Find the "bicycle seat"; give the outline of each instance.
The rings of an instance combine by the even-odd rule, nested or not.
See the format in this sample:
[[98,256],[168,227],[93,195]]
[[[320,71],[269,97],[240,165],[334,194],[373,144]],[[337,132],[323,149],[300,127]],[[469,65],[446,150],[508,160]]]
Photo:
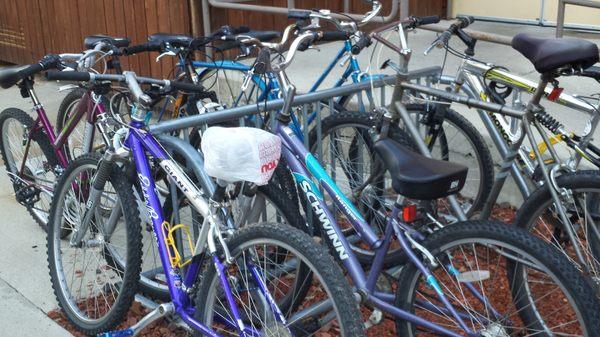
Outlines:
[[[280,37],[281,37],[281,33],[276,31],[249,31],[249,32],[237,35],[239,37],[246,37],[255,38],[262,42],[268,42]],[[215,47],[215,49],[219,51],[223,51],[233,49],[239,47],[240,45],[237,41],[229,41]]]
[[194,38],[190,36],[182,34],[157,33],[156,33],[148,36],[148,41],[153,42],[167,43],[174,47],[181,47],[185,48],[189,47]]
[[466,178],[468,169],[466,166],[446,161],[431,159],[422,155],[418,154],[411,150],[390,139],[382,139],[375,142],[374,147],[375,151],[380,157],[391,174],[392,182],[392,187],[396,193],[412,199],[427,200],[442,198],[460,191],[464,185]]
[[121,48],[129,46],[130,42],[129,38],[121,37],[112,37],[104,35],[92,35],[84,38],[84,44],[85,48],[89,49],[93,49],[98,43],[102,42],[106,42],[111,44],[116,47]]
[[596,44],[582,39],[558,38],[546,38],[520,33],[513,38],[511,44],[514,49],[518,51],[533,63],[536,70],[541,73],[551,72],[566,66],[574,68],[578,70],[588,67],[599,61],[599,52]]
[[17,66],[13,66],[5,67],[0,69],[0,86],[5,89],[10,88],[23,78],[22,74],[20,72],[25,69],[31,65],[19,65]]

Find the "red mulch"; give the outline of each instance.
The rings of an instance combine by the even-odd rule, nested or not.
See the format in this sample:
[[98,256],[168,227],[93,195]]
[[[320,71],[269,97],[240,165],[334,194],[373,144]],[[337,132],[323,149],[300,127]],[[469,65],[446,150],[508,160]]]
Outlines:
[[[181,334],[181,329],[169,324],[164,320],[159,320],[143,330],[139,336],[148,337],[166,337],[177,336]],[[387,315],[383,322],[370,328],[367,335],[370,337],[387,337],[396,336],[395,328],[395,324],[392,318]],[[48,316],[75,336],[80,337],[87,336],[75,328],[68,320],[62,311],[58,309],[48,312]],[[123,329],[127,328],[138,322],[148,311],[139,304],[135,302],[127,315],[125,321],[117,329]],[[511,224],[515,216],[515,211],[514,207],[503,204],[494,207],[492,218]],[[362,314],[365,322],[371,313],[366,307],[361,307]],[[327,332],[319,332],[317,337],[331,337],[335,335],[333,330],[331,334]]]

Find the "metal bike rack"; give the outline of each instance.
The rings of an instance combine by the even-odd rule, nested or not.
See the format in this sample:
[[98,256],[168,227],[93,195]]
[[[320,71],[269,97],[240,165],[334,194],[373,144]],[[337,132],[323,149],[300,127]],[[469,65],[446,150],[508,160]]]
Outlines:
[[[600,9],[600,1],[584,0],[559,0],[558,7],[557,19],[556,28],[556,37],[563,37],[564,28],[565,26],[564,22],[565,18],[565,8],[567,4],[592,8]],[[572,27],[577,28],[579,25]],[[599,29],[595,26],[595,30]]]
[[[474,38],[478,40],[495,43],[506,45],[511,45],[512,37],[510,36],[502,35],[491,33],[484,32],[470,29],[464,29],[465,32]],[[437,32],[442,32],[448,29],[449,25],[450,24],[439,23],[435,24],[425,25],[418,28],[421,29]]]

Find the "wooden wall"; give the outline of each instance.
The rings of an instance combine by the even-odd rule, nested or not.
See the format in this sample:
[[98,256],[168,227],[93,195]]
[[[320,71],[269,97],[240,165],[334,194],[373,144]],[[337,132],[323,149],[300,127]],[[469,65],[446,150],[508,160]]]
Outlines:
[[[84,37],[93,34],[104,34],[114,36],[127,36],[135,43],[144,43],[149,35],[158,31],[190,34],[190,13],[187,0],[0,0],[0,60],[12,63],[32,63],[49,53],[82,52]],[[161,64],[154,62],[157,52],[123,59],[124,65],[133,69],[140,74],[157,76],[168,73],[173,67],[172,59],[164,58]]]
[[[83,39],[86,35],[99,34],[129,37],[133,43],[142,43],[146,41],[146,36],[156,32],[166,32],[192,34],[190,0],[0,0],[0,61],[19,64],[35,62],[47,53],[81,52]],[[258,29],[282,29],[288,23],[285,16],[244,11],[226,10],[211,8],[212,27],[228,24],[233,26],[246,25]],[[157,52],[123,59],[123,64],[140,74],[153,76],[168,75],[173,66],[173,59],[165,58],[159,63],[154,62]],[[446,0],[410,0],[409,8],[412,15],[446,15]],[[342,10],[342,0],[296,0],[296,8],[327,8],[337,12]],[[252,0],[244,3],[260,4],[285,7],[288,0]],[[351,0],[351,12],[363,13],[369,8],[360,0]],[[383,0],[385,16],[389,13],[392,0]],[[202,23],[198,22],[198,27],[202,27]],[[201,5],[201,0],[195,2]]]

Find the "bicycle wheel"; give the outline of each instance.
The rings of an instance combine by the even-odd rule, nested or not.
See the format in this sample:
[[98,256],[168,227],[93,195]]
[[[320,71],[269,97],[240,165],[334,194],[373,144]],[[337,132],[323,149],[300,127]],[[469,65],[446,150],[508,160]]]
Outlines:
[[[320,140],[315,129],[311,131],[310,138],[311,150],[340,189],[356,205],[372,228],[377,234],[382,235],[385,229],[388,215],[398,196],[391,188],[391,178],[387,170],[384,176],[373,181],[366,185],[358,197],[354,196],[356,189],[367,181],[373,169],[374,157],[371,133],[377,122],[367,114],[360,112],[343,111],[323,119],[321,123],[322,132]],[[344,220],[340,212],[336,212],[336,217],[353,251],[362,263],[369,263],[375,254],[369,249],[349,223]],[[390,130],[389,137],[402,145],[413,147],[412,141],[404,135],[403,131],[393,125]],[[399,246],[394,242],[385,259],[385,264],[389,266],[397,262],[402,252]],[[318,154],[319,141],[323,154]],[[327,195],[325,200],[331,205],[331,201]],[[319,223],[317,218],[313,218],[313,224]],[[305,204],[304,195],[302,197],[303,206]],[[315,230],[319,227],[315,224]]]
[[[490,151],[479,131],[465,118],[454,110],[447,108],[440,112],[433,107],[428,107],[424,105],[409,105],[407,108],[431,152],[433,158],[463,164],[469,168],[465,185],[458,195],[458,200],[467,216],[468,217],[480,210],[490,194],[494,179],[494,165]],[[438,206],[450,212],[450,205],[443,198]],[[401,120],[400,127],[405,128]]]
[[[56,127],[57,130],[63,130],[65,126],[68,122],[70,117],[75,113],[75,109],[83,96],[87,93],[87,90],[83,88],[78,88],[69,92],[62,101],[57,112]],[[85,138],[86,115],[85,113],[81,119],[80,119],[65,143],[64,148],[66,153],[71,160],[78,157],[84,153],[84,148],[88,144],[84,144]],[[91,152],[99,150],[105,146],[103,138],[96,128],[91,146]],[[103,104],[107,109],[109,106],[109,101],[104,96],[102,99]]]
[[[310,234],[312,230],[307,227],[306,223],[299,213],[298,207],[290,206],[288,195],[271,183],[260,187],[251,195],[245,196],[238,190],[237,195],[231,198],[231,212],[236,228],[261,221],[277,222],[289,225]],[[140,291],[153,298],[164,301],[168,301],[170,297],[165,277],[156,246],[152,226],[148,221],[142,233],[143,241],[142,272],[140,278]],[[188,225],[196,237],[203,222],[203,217],[193,209],[185,197],[180,197],[179,201],[178,212],[179,223]],[[175,216],[172,205],[172,199],[170,195],[165,200],[163,207],[166,219],[173,223]],[[190,252],[184,246],[183,253],[188,256]],[[138,198],[139,207],[143,207],[144,203]],[[291,303],[281,303],[283,307]],[[307,286],[304,292],[308,291]]]
[[101,332],[114,329],[122,320],[132,304],[137,288],[141,262],[141,242],[138,210],[133,197],[132,188],[123,174],[116,167],[110,175],[97,210],[94,214],[81,246],[71,246],[70,239],[85,213],[88,193],[91,186],[91,179],[96,171],[99,159],[99,155],[84,155],[71,163],[65,171],[58,184],[50,216],[47,246],[51,281],[58,304],[72,324],[86,334],[95,335]]
[[25,206],[27,210],[38,224],[47,231],[47,224],[56,176],[59,163],[53,148],[46,134],[40,129],[34,130],[35,121],[25,112],[15,108],[9,108],[0,113],[0,146],[3,161],[14,188],[18,202]]
[[[341,271],[324,248],[312,240],[310,236],[294,228],[280,224],[260,223],[243,228],[235,233],[227,243],[235,262],[226,269],[228,281],[243,322],[247,327],[255,330],[266,336],[274,335],[317,336],[322,332],[332,336],[364,336],[362,321],[355,298]],[[196,300],[196,318],[223,336],[237,336],[238,332],[232,323],[232,314],[225,298],[221,280],[215,269],[214,264],[210,264],[201,281]],[[265,296],[260,291],[256,281],[249,274],[249,270],[256,268],[271,297],[277,301],[282,294],[295,293],[294,287],[306,283],[312,283],[310,294],[297,299],[302,302],[293,307],[309,308],[326,299],[330,300],[332,305],[330,310],[312,317],[294,317],[294,310],[281,310],[288,324],[281,324],[266,305]],[[309,278],[297,282],[297,270],[303,267],[310,269]],[[276,251],[281,260],[275,262],[271,257]]]
[[[567,173],[559,176],[556,180],[558,188],[567,192],[563,196],[563,205],[569,224],[564,224],[553,201],[547,184],[538,188],[527,198],[517,213],[515,223],[519,227],[527,230],[536,236],[548,242],[569,259],[580,271],[585,271],[600,294],[600,281],[600,175],[599,171],[579,171],[574,173]],[[584,260],[582,262],[578,257],[574,245],[574,241]],[[573,240],[570,239],[569,231],[573,233]]]
[[[567,260],[542,241],[523,230],[497,222],[468,221],[448,226],[430,235],[424,243],[434,257],[437,266],[429,267],[442,291],[463,321],[465,326],[473,331],[475,335],[488,336],[597,336],[600,307],[591,287]],[[399,277],[395,303],[400,308],[461,335],[465,334],[455,315],[449,312],[438,298],[430,277],[425,277],[414,264],[409,264]],[[431,331],[402,320],[396,320],[397,336],[431,335]]]

